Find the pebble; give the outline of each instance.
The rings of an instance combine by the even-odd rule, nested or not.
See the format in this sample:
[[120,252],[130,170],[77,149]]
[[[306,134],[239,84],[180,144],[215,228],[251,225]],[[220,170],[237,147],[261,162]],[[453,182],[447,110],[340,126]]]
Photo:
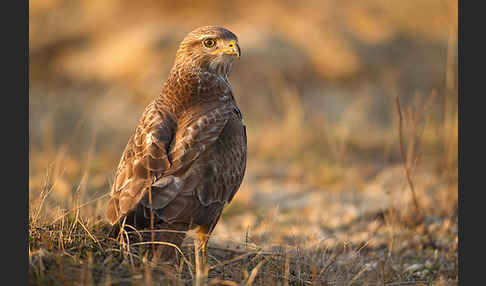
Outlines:
[[424,264],[413,264],[409,266],[408,266],[405,270],[409,272],[413,272],[411,273],[424,269]]

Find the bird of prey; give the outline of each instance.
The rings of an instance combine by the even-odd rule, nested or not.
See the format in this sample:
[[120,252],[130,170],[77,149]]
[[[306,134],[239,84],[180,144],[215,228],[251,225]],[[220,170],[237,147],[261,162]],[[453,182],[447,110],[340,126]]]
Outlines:
[[[187,230],[196,229],[198,243],[204,258],[206,254],[206,243],[221,215],[224,206],[230,203],[241,184],[245,173],[247,145],[246,132],[241,113],[236,103],[228,78],[234,59],[240,58],[241,52],[236,35],[223,27],[211,26],[204,26],[191,31],[182,41],[176,53],[174,64],[160,94],[147,106],[134,133],[129,139],[116,170],[109,201],[106,206],[106,216],[116,233],[124,226],[129,225],[139,231],[145,241],[155,240],[168,242],[180,246]],[[165,246],[165,251],[172,251],[173,258],[175,249]]]

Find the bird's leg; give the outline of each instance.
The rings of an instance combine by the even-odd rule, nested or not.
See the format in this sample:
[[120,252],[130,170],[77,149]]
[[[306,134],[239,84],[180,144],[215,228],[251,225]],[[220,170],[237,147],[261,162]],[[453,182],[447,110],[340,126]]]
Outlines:
[[195,284],[196,286],[201,285],[201,277],[200,258],[200,248],[199,241],[200,240],[196,239],[194,241],[195,260],[195,265],[196,279]]
[[[209,229],[204,226],[199,226],[196,231],[197,235],[197,239],[195,241],[195,253],[196,273],[197,281],[200,281],[203,277],[207,277],[208,273],[207,260],[207,244],[209,236]],[[202,255],[200,256],[200,251]]]
[[202,264],[205,269],[207,265],[207,249],[208,235],[206,234],[202,234],[199,239],[200,241],[201,250],[202,254]]

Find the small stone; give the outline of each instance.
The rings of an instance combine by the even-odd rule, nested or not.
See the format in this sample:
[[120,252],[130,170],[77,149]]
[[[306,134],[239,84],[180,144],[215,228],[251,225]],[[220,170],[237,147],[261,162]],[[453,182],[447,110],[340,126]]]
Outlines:
[[413,265],[408,266],[405,270],[409,272],[416,272],[420,270],[424,269],[424,265],[422,264],[411,264]]

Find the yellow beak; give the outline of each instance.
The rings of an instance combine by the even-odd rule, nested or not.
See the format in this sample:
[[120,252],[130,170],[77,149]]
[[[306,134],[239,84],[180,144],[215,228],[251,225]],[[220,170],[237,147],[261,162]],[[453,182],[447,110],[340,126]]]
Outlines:
[[230,40],[224,48],[217,50],[213,51],[213,54],[217,54],[222,53],[230,55],[236,55],[239,59],[241,55],[241,51],[239,45],[234,41],[236,40]]
[[225,54],[236,55],[239,59],[241,55],[241,51],[239,46],[234,40],[230,40],[228,43],[227,49],[226,47],[224,50]]

